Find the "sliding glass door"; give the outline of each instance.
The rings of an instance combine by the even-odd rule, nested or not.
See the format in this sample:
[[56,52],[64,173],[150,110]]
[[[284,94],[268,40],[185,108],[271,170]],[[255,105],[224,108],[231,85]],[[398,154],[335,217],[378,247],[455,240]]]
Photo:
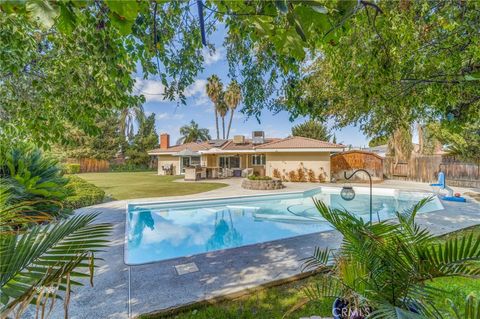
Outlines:
[[240,156],[238,155],[233,155],[231,156],[220,156],[219,159],[219,167],[224,168],[231,168],[229,169],[236,168],[240,168]]

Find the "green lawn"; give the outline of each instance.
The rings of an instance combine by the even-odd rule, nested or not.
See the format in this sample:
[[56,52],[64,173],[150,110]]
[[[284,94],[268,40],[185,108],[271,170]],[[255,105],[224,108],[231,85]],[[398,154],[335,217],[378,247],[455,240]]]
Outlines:
[[[151,319],[168,319],[227,319],[231,318],[260,319],[282,318],[293,306],[299,304],[300,301],[306,298],[301,288],[315,282],[315,276],[283,285],[253,292],[245,296],[211,305],[194,307],[175,315],[144,317]],[[480,279],[470,279],[464,278],[453,277],[447,278],[436,279],[432,285],[444,289],[443,295],[439,296],[437,300],[437,304],[444,305],[445,299],[450,297],[461,309],[468,294],[472,292],[478,297],[480,297]],[[311,316],[315,315],[331,317],[331,309],[332,299],[320,302],[311,302],[291,313],[284,318],[295,318]],[[454,233],[438,239],[441,240],[457,234],[467,234],[473,231],[476,235],[480,235],[480,225]]]
[[190,183],[174,182],[174,180],[184,178],[181,176],[159,176],[152,170],[147,172],[118,172],[96,173],[88,173],[78,174],[78,176],[88,181],[105,190],[107,195],[119,200],[125,199],[157,197],[187,195],[198,193],[212,190],[227,186],[227,184],[221,183],[203,183],[205,182]]

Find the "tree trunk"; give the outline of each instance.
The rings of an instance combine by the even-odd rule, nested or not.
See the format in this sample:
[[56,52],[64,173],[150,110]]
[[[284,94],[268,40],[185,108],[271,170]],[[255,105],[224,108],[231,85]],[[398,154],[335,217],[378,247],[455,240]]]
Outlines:
[[231,127],[233,117],[234,113],[234,109],[231,109],[230,117],[227,131],[227,140],[229,137],[229,135]]
[[226,117],[222,116],[222,125],[223,139],[225,139],[225,118]]
[[218,117],[218,113],[215,105],[215,116],[216,130],[216,134],[218,140],[219,138],[219,128]]

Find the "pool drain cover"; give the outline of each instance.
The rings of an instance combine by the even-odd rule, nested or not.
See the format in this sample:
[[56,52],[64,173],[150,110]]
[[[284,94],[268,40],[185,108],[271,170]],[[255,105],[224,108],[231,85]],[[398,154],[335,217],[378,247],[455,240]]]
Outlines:
[[194,262],[190,263],[182,264],[174,266],[178,275],[182,275],[199,271],[198,267],[197,266]]

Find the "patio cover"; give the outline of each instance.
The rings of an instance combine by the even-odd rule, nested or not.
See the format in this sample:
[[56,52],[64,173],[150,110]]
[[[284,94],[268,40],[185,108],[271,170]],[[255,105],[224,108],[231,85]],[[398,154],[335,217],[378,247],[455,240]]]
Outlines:
[[211,149],[199,151],[203,154],[214,154],[225,153],[225,151],[219,148],[211,148]]
[[186,157],[195,156],[199,156],[201,155],[197,152],[190,150],[192,149],[187,148],[179,152],[172,154],[175,156]]

